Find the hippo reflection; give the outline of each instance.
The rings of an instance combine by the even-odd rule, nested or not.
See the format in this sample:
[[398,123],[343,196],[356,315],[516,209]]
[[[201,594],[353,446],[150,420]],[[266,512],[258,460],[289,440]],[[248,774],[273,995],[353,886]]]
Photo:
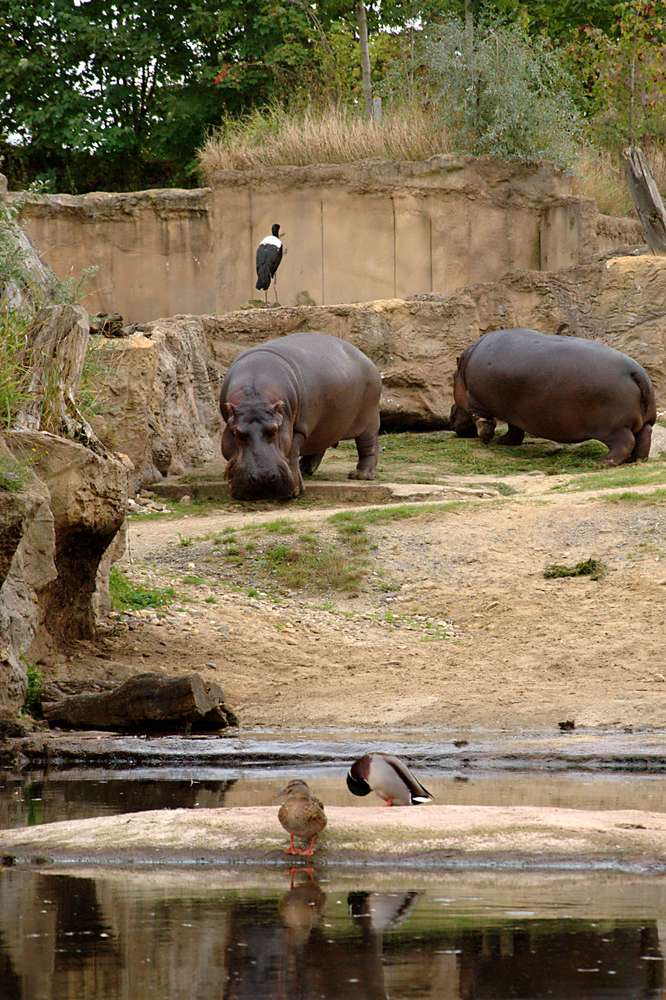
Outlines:
[[226,424],[222,439],[222,452],[228,462],[226,474],[234,499],[289,499],[303,493],[302,475],[311,475],[319,465],[327,449],[336,446],[340,440],[355,439],[359,461],[349,478],[373,479],[377,460],[381,380],[375,365],[354,346],[335,337],[317,333],[292,334],[250,349],[235,359],[227,373],[221,389],[220,408]]

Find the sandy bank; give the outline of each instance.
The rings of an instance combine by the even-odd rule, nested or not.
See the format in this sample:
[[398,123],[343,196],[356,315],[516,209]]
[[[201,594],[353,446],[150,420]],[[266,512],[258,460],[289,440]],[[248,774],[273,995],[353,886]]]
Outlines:
[[[528,867],[636,866],[666,868],[666,814],[633,810],[607,811],[512,807],[433,806],[413,809],[377,807],[360,810],[349,807],[330,807],[327,811],[329,823],[316,859],[331,864],[386,864],[396,866],[414,864],[485,866],[490,863]],[[70,862],[102,864],[135,863],[139,864],[281,862],[287,838],[279,825],[274,807],[247,807],[217,810],[165,810],[48,824],[33,828],[0,831],[0,851],[7,861]]]

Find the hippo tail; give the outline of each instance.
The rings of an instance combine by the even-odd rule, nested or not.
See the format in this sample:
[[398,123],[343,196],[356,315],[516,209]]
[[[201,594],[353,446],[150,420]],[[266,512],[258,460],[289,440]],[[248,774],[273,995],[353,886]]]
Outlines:
[[636,369],[632,370],[630,374],[632,379],[638,387],[641,397],[641,409],[645,423],[654,424],[656,417],[656,404],[654,390],[650,378],[642,367],[637,365]]

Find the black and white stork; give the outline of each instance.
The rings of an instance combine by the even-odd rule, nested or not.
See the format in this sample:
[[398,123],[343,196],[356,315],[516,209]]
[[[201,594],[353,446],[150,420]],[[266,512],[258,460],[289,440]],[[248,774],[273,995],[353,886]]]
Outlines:
[[279,236],[280,224],[272,224],[272,235],[267,236],[259,243],[256,253],[256,266],[257,276],[256,289],[265,291],[265,300],[267,304],[267,291],[273,281],[275,299],[277,303],[276,273],[283,256],[283,243]]

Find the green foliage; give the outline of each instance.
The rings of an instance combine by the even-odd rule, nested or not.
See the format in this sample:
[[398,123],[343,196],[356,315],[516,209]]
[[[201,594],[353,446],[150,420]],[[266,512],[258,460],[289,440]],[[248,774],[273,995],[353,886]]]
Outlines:
[[24,661],[27,677],[27,687],[23,707],[23,712],[35,718],[40,718],[42,714],[42,706],[41,702],[43,683],[43,675],[40,669],[34,664],[28,661]]
[[428,34],[424,59],[444,124],[458,149],[462,152],[528,161],[548,159],[566,167],[573,162],[580,129],[580,116],[571,95],[573,83],[556,51],[540,38],[531,38],[518,24],[480,23],[469,34],[463,21],[452,18]]
[[573,566],[568,566],[561,564],[551,564],[545,567],[543,575],[547,579],[570,577],[588,576],[592,579],[597,581],[603,578],[607,571],[607,568],[603,561],[593,558],[589,558],[580,562]]
[[614,15],[612,28],[606,30],[588,23],[569,45],[569,57],[583,86],[584,99],[593,134],[604,146],[617,150],[629,143],[661,145],[666,138],[666,93],[664,68],[666,61],[666,7],[653,0],[627,0],[610,6]]
[[627,491],[622,493],[609,495],[604,497],[606,501],[614,503],[624,503],[640,505],[645,505],[662,504],[666,503],[666,489],[663,488],[645,492],[631,492]]
[[171,588],[147,588],[139,584],[133,583],[118,567],[112,566],[109,578],[109,589],[114,609],[119,610],[136,610],[152,607],[156,608],[163,607],[172,602],[175,597],[175,591]]

